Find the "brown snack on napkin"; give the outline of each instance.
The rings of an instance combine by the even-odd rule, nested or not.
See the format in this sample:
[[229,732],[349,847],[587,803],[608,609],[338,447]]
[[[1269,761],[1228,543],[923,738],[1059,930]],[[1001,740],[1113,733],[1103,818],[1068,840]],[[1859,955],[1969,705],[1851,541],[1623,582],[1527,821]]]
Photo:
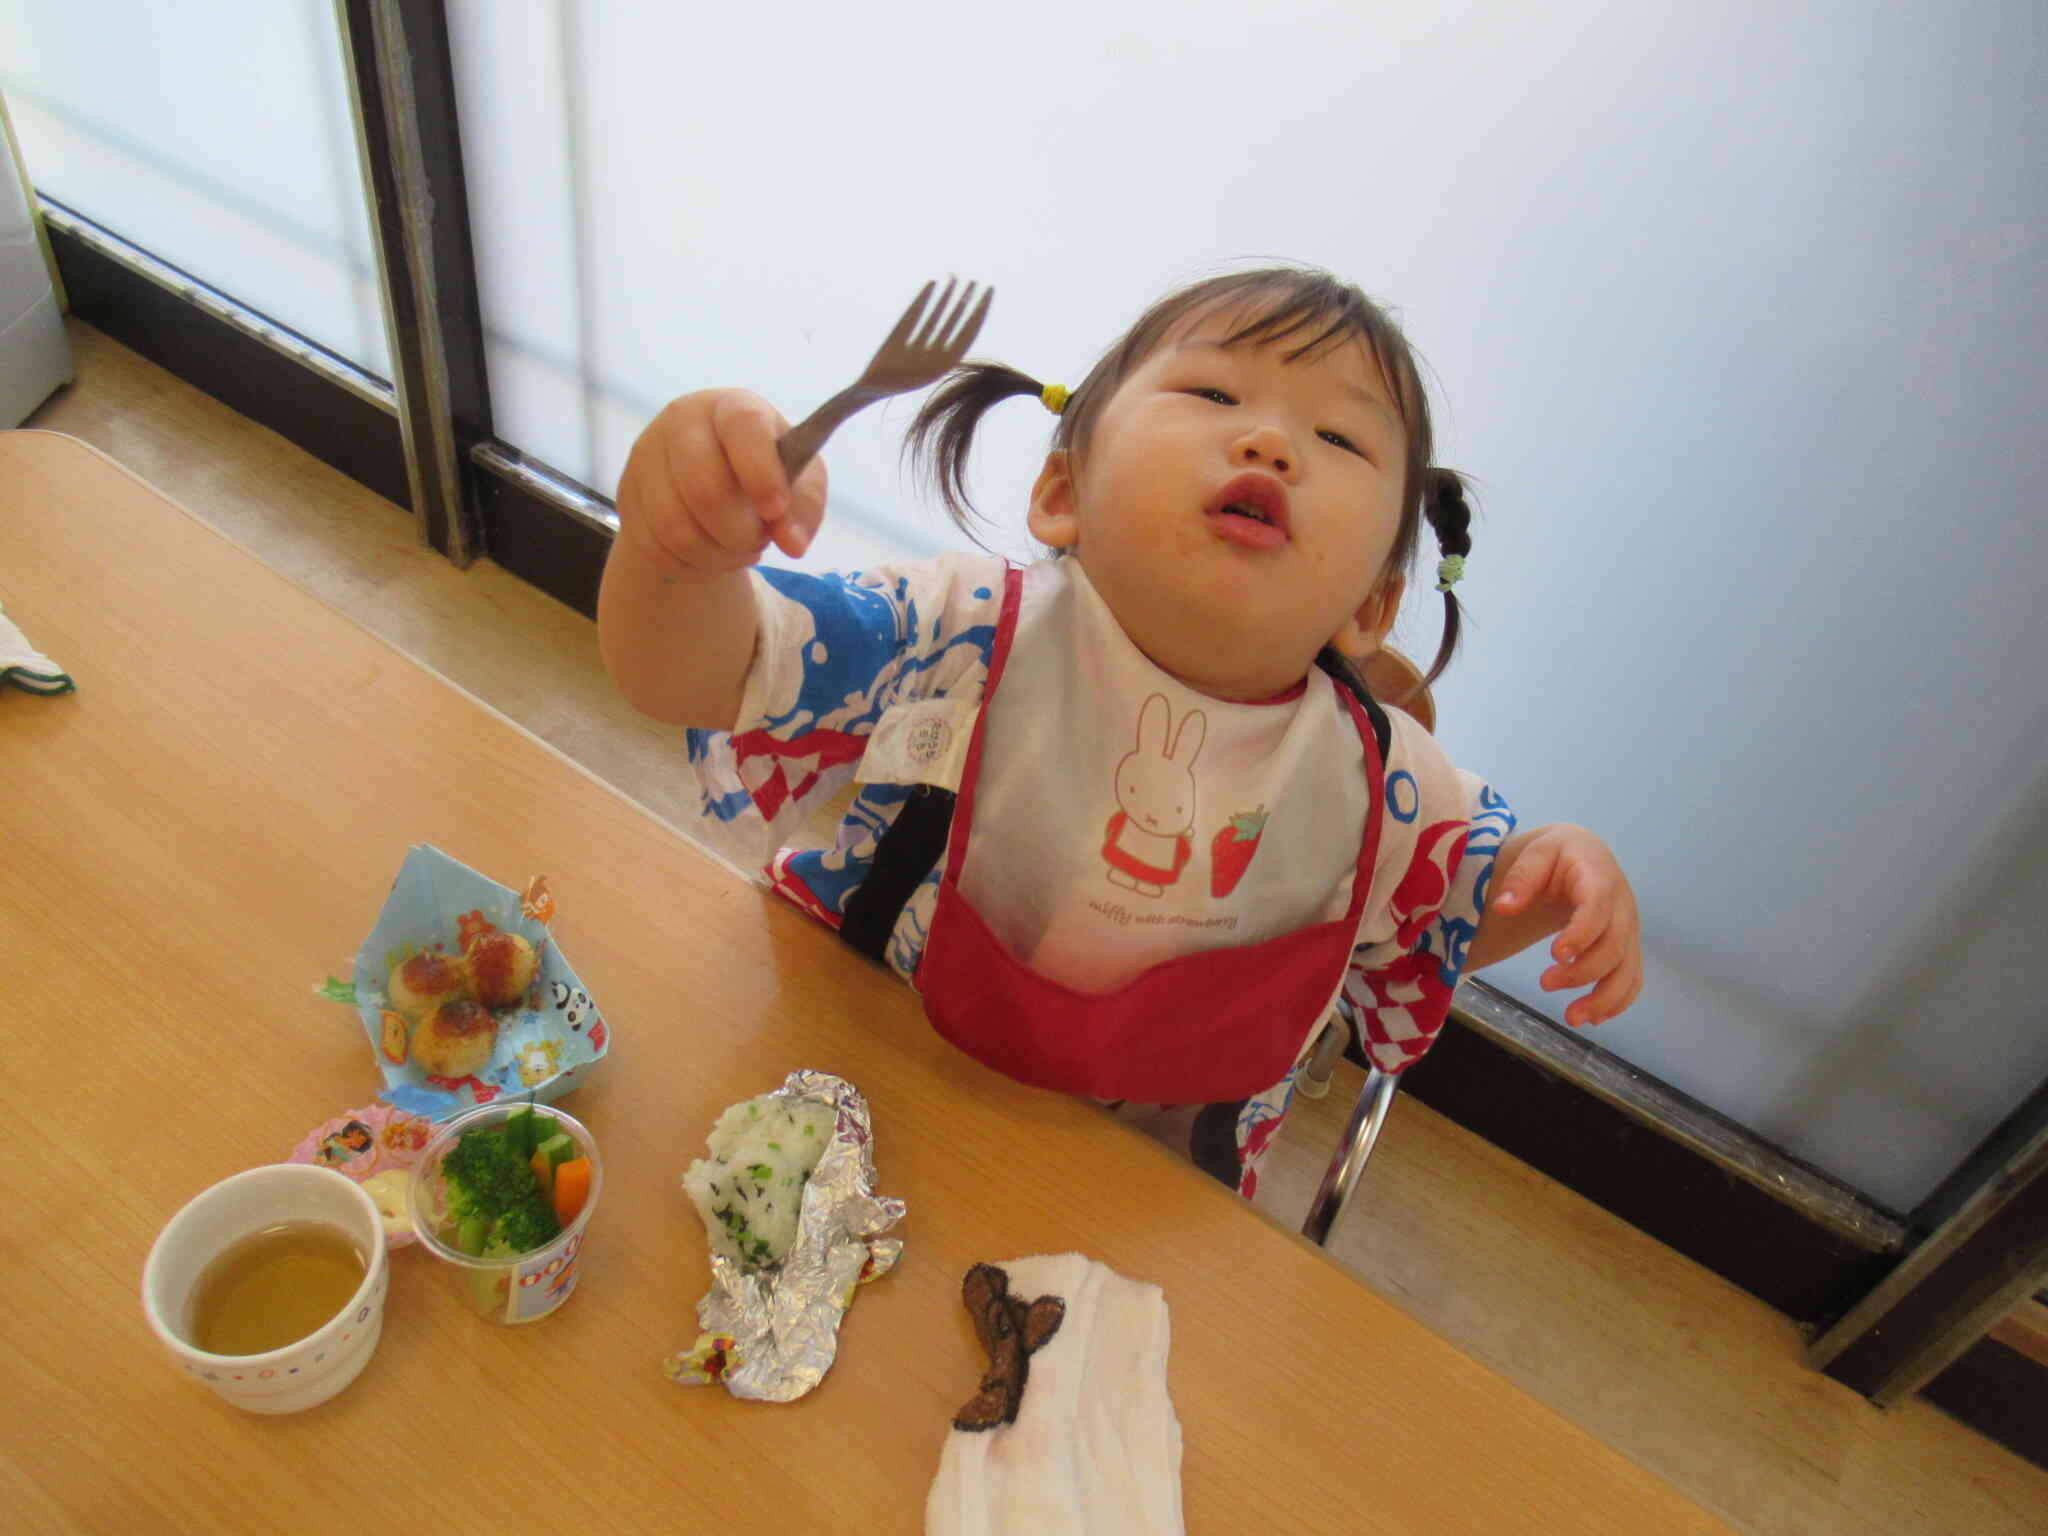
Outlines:
[[991,1364],[976,1395],[952,1422],[926,1503],[926,1536],[1182,1536],[1181,1432],[1166,1385],[1170,1330],[1166,1300],[1158,1287],[1126,1278],[1077,1253],[974,1265],[963,1280],[962,1295]]
[[955,1429],[978,1432],[1015,1421],[1028,1377],[1029,1357],[1057,1332],[1065,1316],[1065,1302],[1057,1296],[1042,1296],[1030,1303],[1009,1294],[1007,1272],[994,1265],[979,1262],[968,1271],[962,1286],[963,1300],[990,1365],[975,1395],[952,1419]]

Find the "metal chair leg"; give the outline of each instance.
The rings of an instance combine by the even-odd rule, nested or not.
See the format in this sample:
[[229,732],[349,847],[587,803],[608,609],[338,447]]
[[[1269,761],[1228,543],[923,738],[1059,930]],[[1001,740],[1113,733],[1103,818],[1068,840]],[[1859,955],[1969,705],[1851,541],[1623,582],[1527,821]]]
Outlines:
[[1336,1062],[1342,1055],[1350,1037],[1349,1026],[1334,1011],[1325,1022],[1308,1059],[1303,1064],[1296,1077],[1295,1092],[1308,1099],[1319,1100],[1327,1095],[1332,1081]]
[[1312,1201],[1301,1233],[1319,1245],[1325,1245],[1336,1220],[1341,1216],[1385,1123],[1397,1086],[1397,1078],[1375,1068],[1368,1073],[1344,1134]]

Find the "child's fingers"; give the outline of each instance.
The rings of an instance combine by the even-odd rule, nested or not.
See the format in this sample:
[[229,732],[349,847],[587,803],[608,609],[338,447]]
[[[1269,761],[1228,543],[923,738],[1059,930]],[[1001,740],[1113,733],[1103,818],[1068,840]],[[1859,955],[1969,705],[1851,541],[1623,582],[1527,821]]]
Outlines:
[[767,401],[744,390],[722,393],[712,414],[712,424],[739,493],[778,545],[792,556],[800,555],[808,541],[788,521],[793,492],[775,445],[788,425]]
[[1491,903],[1508,912],[1521,911],[1548,884],[1556,865],[1558,853],[1554,846],[1539,840],[1528,845],[1515,860],[1491,897]]
[[1559,990],[1592,984],[1610,974],[1624,961],[1630,946],[1625,936],[1615,927],[1609,927],[1581,949],[1573,951],[1574,959],[1562,959],[1543,973],[1539,983],[1547,990]]
[[807,551],[823,521],[827,496],[827,475],[822,458],[814,458],[799,474],[792,489],[790,502],[784,517],[773,526],[776,545],[794,558]]
[[662,441],[670,484],[674,487],[683,526],[656,533],[678,558],[699,569],[728,568],[750,562],[767,543],[766,529],[743,494],[711,414],[700,412],[679,413]]
[[1626,961],[1603,977],[1591,993],[1571,1004],[1566,1011],[1566,1022],[1574,1027],[1600,1024],[1624,1012],[1641,994],[1641,966],[1632,954]]
[[1569,966],[1589,952],[1613,926],[1614,911],[1611,895],[1605,891],[1595,890],[1586,894],[1575,893],[1570,917],[1551,945],[1551,954],[1562,965]]

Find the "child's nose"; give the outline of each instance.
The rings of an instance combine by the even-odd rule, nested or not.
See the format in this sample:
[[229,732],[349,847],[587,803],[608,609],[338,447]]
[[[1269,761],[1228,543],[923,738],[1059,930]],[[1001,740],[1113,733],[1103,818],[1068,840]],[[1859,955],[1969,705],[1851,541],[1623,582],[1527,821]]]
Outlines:
[[1249,466],[1264,466],[1284,480],[1293,480],[1298,461],[1286,432],[1272,425],[1260,425],[1245,432],[1234,445],[1234,454],[1237,462]]

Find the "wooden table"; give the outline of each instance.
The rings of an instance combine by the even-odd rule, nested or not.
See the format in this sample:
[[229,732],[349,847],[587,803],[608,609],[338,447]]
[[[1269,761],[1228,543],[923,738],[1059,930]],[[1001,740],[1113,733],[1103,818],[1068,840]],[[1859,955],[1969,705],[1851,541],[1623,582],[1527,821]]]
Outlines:
[[[916,1531],[950,1412],[972,1392],[981,1365],[956,1289],[972,1261],[1075,1249],[1165,1289],[1173,1319],[1171,1390],[1185,1430],[1185,1505],[1192,1532],[1692,1532],[1724,1529],[1654,1478],[1453,1349],[1163,1149],[1083,1104],[1016,1086],[962,1057],[924,1025],[910,992],[514,725],[303,593],[93,449],[51,433],[0,433],[0,599],[33,642],[78,679],[77,693],[49,699],[0,689],[0,941],[7,986],[0,1178],[8,1203],[0,1494],[7,1524],[61,1530]],[[233,1410],[162,1360],[137,1303],[142,1260],[164,1219],[209,1182],[284,1155],[318,1122],[371,1101],[380,1082],[353,1014],[312,990],[349,966],[409,845],[428,841],[507,885],[545,871],[559,904],[556,934],[614,1031],[609,1060],[563,1103],[600,1138],[608,1173],[577,1296],[544,1324],[508,1330],[475,1319],[418,1246],[396,1251],[385,1336],[363,1377],[323,1408],[274,1420]],[[694,1305],[708,1283],[704,1239],[678,1183],[717,1112],[801,1065],[843,1074],[871,1098],[882,1190],[908,1201],[903,1265],[859,1294],[829,1378],[802,1402],[772,1407],[666,1382],[658,1364],[695,1335]]]

